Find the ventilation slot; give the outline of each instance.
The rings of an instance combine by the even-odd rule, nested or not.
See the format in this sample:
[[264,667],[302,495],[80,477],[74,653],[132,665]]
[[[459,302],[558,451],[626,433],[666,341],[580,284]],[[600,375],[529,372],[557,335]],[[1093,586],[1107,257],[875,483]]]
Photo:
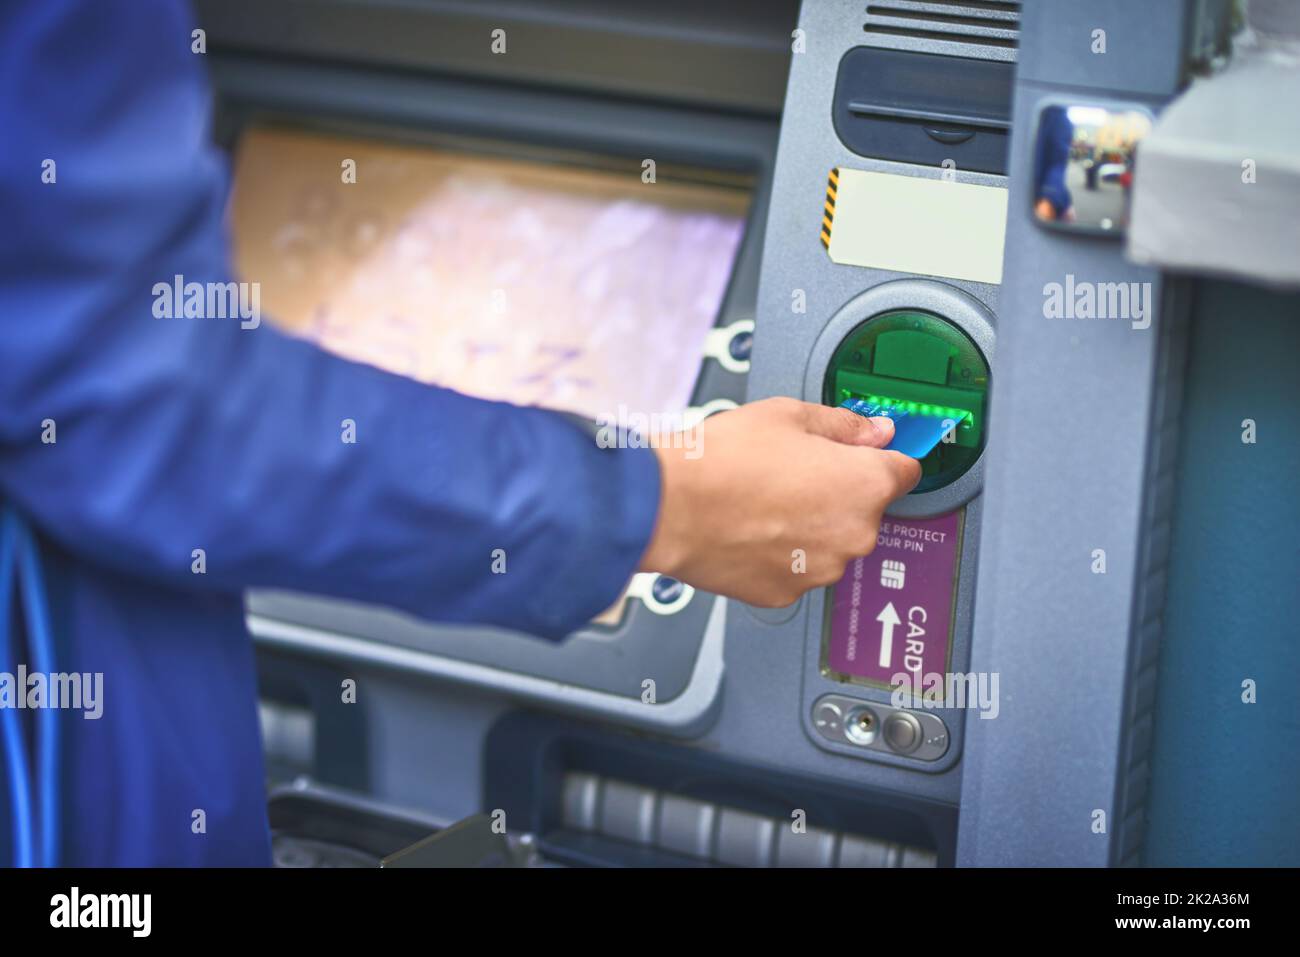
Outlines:
[[[950,0],[946,2],[923,2],[919,0],[884,0],[868,4],[864,31],[882,46],[894,47],[906,45],[890,39],[955,42],[985,49],[989,52],[1013,50],[1017,47],[1019,35],[1020,3],[991,0]],[[997,58],[1005,58],[1006,52],[999,52]]]

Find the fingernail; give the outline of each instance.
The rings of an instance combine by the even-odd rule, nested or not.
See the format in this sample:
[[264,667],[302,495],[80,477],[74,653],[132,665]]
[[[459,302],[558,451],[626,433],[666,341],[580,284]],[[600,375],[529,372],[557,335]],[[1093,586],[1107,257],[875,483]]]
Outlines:
[[874,416],[868,419],[879,431],[886,433],[892,433],[894,430],[894,423],[892,419],[885,416]]

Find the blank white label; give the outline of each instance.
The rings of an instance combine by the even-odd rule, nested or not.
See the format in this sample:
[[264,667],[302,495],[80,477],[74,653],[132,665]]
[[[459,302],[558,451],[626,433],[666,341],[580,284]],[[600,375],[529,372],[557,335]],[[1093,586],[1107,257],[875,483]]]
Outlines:
[[1002,188],[839,168],[829,255],[835,263],[994,284],[1001,283],[1007,212],[1007,191]]

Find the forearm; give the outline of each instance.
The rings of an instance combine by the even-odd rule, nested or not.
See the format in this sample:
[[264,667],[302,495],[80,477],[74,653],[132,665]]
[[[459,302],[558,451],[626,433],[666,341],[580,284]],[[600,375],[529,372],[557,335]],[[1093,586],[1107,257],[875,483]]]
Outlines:
[[[141,333],[136,346],[148,357],[128,366],[111,359],[126,345],[112,347],[104,368],[77,355],[62,360],[77,371],[11,401],[5,415],[6,448],[0,478],[6,492],[67,548],[109,566],[183,585],[231,590],[251,586],[299,589],[382,602],[440,619],[486,621],[547,634],[563,633],[603,608],[634,569],[652,527],[658,496],[658,473],[650,451],[604,449],[561,416],[468,398],[342,360],[265,328],[245,331],[221,320],[156,320],[181,324]],[[55,442],[41,442],[41,421],[53,422]]]

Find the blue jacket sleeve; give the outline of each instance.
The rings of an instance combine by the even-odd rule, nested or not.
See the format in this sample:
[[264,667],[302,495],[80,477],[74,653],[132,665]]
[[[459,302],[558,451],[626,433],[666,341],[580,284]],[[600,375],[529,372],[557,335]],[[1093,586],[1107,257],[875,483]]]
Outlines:
[[[227,177],[221,155],[209,145],[209,98],[202,56],[192,52],[189,11],[173,0],[44,0],[0,7],[0,220],[0,493],[18,503],[45,532],[82,558],[174,584],[233,591],[250,585],[305,590],[383,603],[438,620],[491,623],[549,637],[562,637],[608,605],[633,571],[651,535],[660,493],[654,454],[644,449],[604,449],[565,416],[462,396],[349,362],[262,325],[243,329],[238,319],[154,318],[156,283],[226,281],[231,273],[223,222]],[[344,442],[343,420],[355,422],[355,443]],[[203,549],[206,572],[195,574],[194,549]]]

